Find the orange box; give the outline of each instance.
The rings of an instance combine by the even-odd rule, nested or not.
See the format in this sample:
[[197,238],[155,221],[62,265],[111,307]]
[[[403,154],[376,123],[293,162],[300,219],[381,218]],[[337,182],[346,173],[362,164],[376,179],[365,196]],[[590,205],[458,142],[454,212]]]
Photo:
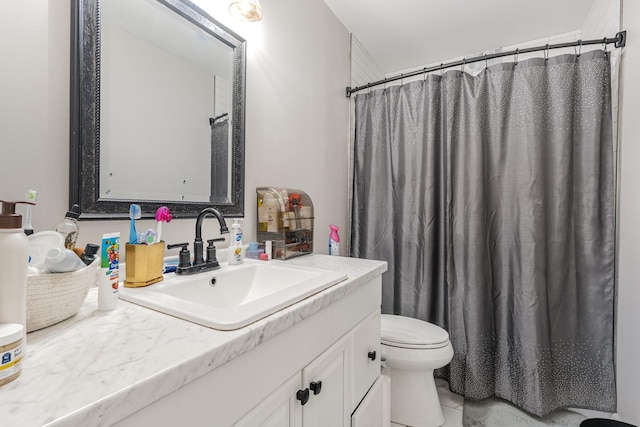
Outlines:
[[125,249],[125,254],[126,277],[124,283],[124,287],[141,287],[162,281],[163,277],[164,245],[164,241],[149,245],[143,244],[126,244]]

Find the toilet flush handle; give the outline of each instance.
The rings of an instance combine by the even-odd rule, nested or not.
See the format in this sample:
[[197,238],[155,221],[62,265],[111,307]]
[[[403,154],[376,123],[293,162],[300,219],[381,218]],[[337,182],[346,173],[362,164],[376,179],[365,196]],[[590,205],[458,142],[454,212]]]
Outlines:
[[368,352],[368,358],[372,360],[373,361],[377,360],[376,359],[376,351],[372,351]]

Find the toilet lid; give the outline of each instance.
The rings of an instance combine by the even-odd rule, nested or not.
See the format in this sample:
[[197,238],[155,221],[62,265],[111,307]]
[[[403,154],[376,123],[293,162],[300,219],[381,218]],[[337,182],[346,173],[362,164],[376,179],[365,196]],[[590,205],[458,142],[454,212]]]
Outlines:
[[437,348],[447,345],[449,341],[449,334],[443,329],[433,324],[421,320],[403,316],[382,314],[381,319],[381,342],[388,345],[406,348]]

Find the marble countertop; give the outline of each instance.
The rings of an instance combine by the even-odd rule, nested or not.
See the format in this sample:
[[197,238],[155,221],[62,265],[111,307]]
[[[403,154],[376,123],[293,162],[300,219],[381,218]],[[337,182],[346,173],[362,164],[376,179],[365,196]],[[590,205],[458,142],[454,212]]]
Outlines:
[[97,312],[97,288],[91,289],[85,302],[77,315],[56,325],[28,334],[25,359],[21,376],[0,388],[0,419],[3,425],[22,426],[109,426],[249,350],[334,302],[386,271],[386,262],[322,255],[309,255],[285,261],[292,264],[340,271],[348,275],[347,280],[239,330],[221,331],[210,329],[120,300],[116,309],[109,312]]

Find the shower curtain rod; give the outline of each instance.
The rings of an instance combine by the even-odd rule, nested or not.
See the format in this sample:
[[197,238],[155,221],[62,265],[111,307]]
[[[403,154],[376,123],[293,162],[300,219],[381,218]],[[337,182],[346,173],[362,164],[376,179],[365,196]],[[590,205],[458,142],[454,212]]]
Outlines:
[[517,49],[510,51],[484,55],[441,64],[436,66],[428,67],[410,72],[405,73],[355,87],[346,87],[346,97],[350,98],[351,94],[359,91],[383,84],[431,72],[468,64],[502,57],[515,55],[517,60],[517,55],[539,51],[546,51],[553,49],[572,47],[579,47],[586,45],[602,44],[604,45],[614,43],[616,48],[623,47],[626,45],[626,31],[617,32],[616,37],[590,40],[580,40],[573,42],[554,44],[548,44],[541,46],[527,48]]

